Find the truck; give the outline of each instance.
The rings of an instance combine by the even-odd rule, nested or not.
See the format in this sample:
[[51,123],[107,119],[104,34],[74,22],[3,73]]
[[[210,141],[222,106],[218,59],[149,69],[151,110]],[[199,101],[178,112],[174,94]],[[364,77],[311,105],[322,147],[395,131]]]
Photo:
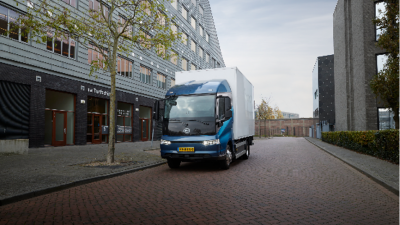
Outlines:
[[218,160],[222,169],[229,169],[231,162],[236,159],[248,159],[250,155],[250,147],[253,143],[255,121],[254,104],[254,87],[236,67],[222,68],[175,72],[176,85],[170,88],[163,99],[164,111],[162,118],[162,133],[160,146],[162,158],[167,159],[168,165],[171,169],[179,167],[181,162],[189,162],[205,160]]

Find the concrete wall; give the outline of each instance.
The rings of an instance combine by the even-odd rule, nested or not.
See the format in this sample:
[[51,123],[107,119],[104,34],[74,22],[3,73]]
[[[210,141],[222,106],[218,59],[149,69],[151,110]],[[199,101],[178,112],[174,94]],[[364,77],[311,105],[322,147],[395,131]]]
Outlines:
[[376,55],[385,52],[375,46],[375,28],[372,21],[375,15],[375,5],[374,1],[355,0],[338,0],[336,8],[333,16],[334,54],[335,106],[336,111],[335,116],[335,130],[368,130],[377,129],[377,109],[378,105],[376,99],[369,86],[369,82],[376,72]]
[[0,140],[0,153],[8,153],[27,154],[28,152],[29,144],[29,140],[27,139],[14,139],[12,140]]

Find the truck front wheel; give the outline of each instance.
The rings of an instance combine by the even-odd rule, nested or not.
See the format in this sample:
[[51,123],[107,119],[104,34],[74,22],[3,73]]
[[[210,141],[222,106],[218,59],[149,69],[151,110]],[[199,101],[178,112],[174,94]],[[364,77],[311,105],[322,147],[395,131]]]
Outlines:
[[230,148],[230,147],[231,146],[227,145],[226,150],[225,158],[222,162],[221,160],[221,168],[225,170],[229,169],[230,165],[230,164],[232,161],[232,154]]
[[244,146],[246,146],[246,152],[242,157],[242,159],[248,159],[250,155],[250,146],[248,143]]
[[167,159],[168,165],[171,169],[178,168],[179,168],[181,162],[180,160],[172,159]]

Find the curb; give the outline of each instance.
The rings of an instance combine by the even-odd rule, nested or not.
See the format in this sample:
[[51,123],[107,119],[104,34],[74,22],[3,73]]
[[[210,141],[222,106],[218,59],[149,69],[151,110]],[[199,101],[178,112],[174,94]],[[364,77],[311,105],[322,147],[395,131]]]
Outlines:
[[0,206],[2,206],[20,201],[25,200],[43,195],[55,192],[82,185],[110,178],[115,177],[134,172],[141,170],[147,169],[161,165],[167,163],[165,162],[157,162],[155,163],[141,167],[113,173],[89,178],[68,183],[57,186],[52,187],[43,189],[22,194],[0,200]]
[[330,152],[323,147],[320,146],[316,144],[305,138],[303,139],[305,139],[309,142],[315,146],[319,148],[325,152],[338,159],[351,167],[355,169],[361,173],[365,175],[372,180],[378,184],[382,186],[391,192],[398,196],[399,196],[399,190],[397,190],[389,185],[378,179],[373,176],[367,172],[363,170],[362,170],[346,161]]

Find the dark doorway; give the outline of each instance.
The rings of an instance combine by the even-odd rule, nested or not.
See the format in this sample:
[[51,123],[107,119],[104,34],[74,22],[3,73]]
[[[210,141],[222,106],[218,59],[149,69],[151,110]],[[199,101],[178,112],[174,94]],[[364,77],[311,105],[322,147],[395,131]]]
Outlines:
[[148,129],[149,125],[149,119],[140,119],[141,135],[141,140],[144,141],[148,141],[149,137],[148,133],[149,133]]
[[67,112],[53,111],[53,122],[52,127],[53,125],[52,141],[52,145],[55,146],[64,146],[66,145],[67,127]]

